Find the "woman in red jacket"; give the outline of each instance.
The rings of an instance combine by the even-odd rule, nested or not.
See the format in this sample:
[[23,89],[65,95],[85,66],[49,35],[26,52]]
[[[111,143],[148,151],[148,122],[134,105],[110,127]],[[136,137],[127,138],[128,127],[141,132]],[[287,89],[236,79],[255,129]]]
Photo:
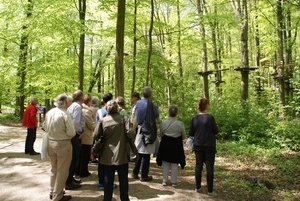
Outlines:
[[23,118],[22,125],[26,127],[27,127],[27,135],[25,145],[25,154],[36,155],[41,153],[39,153],[34,151],[34,143],[36,139],[36,134],[37,120],[36,113],[37,115],[37,110],[36,105],[38,104],[38,100],[35,98],[31,98],[30,103],[30,104],[26,109],[24,113]]

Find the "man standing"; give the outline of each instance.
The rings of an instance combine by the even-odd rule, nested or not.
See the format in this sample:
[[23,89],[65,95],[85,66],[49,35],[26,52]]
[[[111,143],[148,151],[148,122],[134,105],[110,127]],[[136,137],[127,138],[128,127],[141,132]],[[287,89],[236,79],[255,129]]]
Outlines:
[[74,175],[76,170],[78,169],[80,152],[81,146],[81,142],[83,131],[84,133],[85,121],[82,112],[82,106],[84,99],[84,95],[82,91],[78,90],[73,93],[73,102],[67,110],[67,111],[71,116],[73,120],[73,124],[76,132],[76,134],[72,139],[71,141],[73,149],[72,152],[72,159],[71,164],[69,170],[69,174],[68,178],[66,182],[65,189],[68,190],[76,189],[81,187],[80,182],[80,181],[74,179]]
[[[137,102],[136,107],[136,111],[135,111],[137,123],[138,125],[138,132],[135,140],[135,144],[138,150],[139,154],[139,158],[135,162],[135,166],[133,170],[133,178],[138,179],[138,175],[140,171],[140,167],[141,169],[141,181],[146,181],[144,182],[151,181],[153,178],[149,174],[150,158],[151,154],[154,154],[156,149],[155,150],[156,143],[145,145],[143,141],[143,135],[139,133],[141,132],[141,127],[144,122],[146,116],[147,106],[149,102],[152,97],[152,88],[147,86],[143,88],[143,99]],[[158,109],[156,105],[153,104],[153,107],[152,107],[155,120],[158,121],[159,117]]]
[[55,201],[63,201],[70,200],[72,196],[66,195],[62,195],[64,194],[63,190],[68,176],[70,164],[72,159],[72,147],[71,140],[75,135],[75,131],[72,119],[66,110],[68,106],[68,97],[66,94],[62,94],[57,97],[55,102],[57,107],[50,110],[47,114],[45,119],[43,129],[48,133],[49,143],[48,152],[50,160],[51,166],[50,189],[50,199],[53,199]]
[[36,139],[37,120],[36,113],[37,115],[37,110],[36,105],[38,104],[38,100],[35,98],[31,98],[30,100],[30,104],[26,109],[24,113],[22,124],[25,127],[27,127],[27,135],[25,145],[25,154],[36,155],[41,154],[39,153],[34,151],[34,143]]
[[[135,92],[133,92],[131,96],[131,103],[132,107],[130,113],[129,124],[129,128],[133,130],[135,133],[136,136],[138,130],[137,127],[138,127],[136,117],[136,113],[135,115],[136,109],[136,103],[140,100],[140,96],[139,93]],[[135,154],[131,151],[130,154],[130,161],[133,162],[134,162],[136,158]]]

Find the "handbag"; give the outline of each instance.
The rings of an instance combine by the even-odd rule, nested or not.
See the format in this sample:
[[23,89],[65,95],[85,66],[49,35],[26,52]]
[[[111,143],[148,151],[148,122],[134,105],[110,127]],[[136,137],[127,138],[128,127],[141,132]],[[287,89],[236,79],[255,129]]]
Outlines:
[[92,155],[97,158],[101,158],[100,157],[103,151],[103,149],[105,142],[104,135],[103,137],[102,130],[103,130],[102,121],[99,121],[94,131],[94,137],[99,138],[95,140],[93,145],[92,148]]
[[94,157],[99,158],[100,158],[101,154],[102,154],[104,145],[105,143],[104,136],[102,136],[97,140],[96,140],[92,148],[92,153]]
[[41,156],[41,160],[44,161],[47,159],[48,153],[48,139],[49,141],[48,133],[46,132],[44,132],[42,137],[42,141]]
[[187,145],[189,150],[192,151],[194,151],[194,137],[193,136],[189,136],[186,142]]

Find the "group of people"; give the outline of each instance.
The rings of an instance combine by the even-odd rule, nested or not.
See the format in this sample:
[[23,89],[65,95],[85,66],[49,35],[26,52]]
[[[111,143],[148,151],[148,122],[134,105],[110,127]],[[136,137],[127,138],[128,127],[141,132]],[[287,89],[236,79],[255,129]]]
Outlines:
[[[150,182],[154,178],[149,174],[151,154],[156,155],[156,163],[162,167],[163,176],[162,181],[163,186],[168,185],[169,172],[171,172],[170,185],[177,187],[178,164],[182,169],[186,166],[183,141],[186,137],[184,124],[176,119],[179,109],[175,106],[169,106],[169,118],[161,122],[159,128],[161,140],[157,139],[150,143],[146,143],[143,133],[145,121],[150,109],[154,122],[153,127],[160,123],[158,107],[152,103],[152,88],[144,87],[142,91],[143,96],[141,100],[139,93],[134,92],[131,97],[132,106],[130,112],[126,111],[124,98],[118,96],[115,100],[110,92],[102,96],[101,108],[99,108],[99,98],[85,95],[79,90],[75,91],[72,97],[65,94],[58,95],[55,100],[55,108],[51,109],[46,115],[43,127],[48,136],[48,153],[51,165],[50,190],[50,199],[57,201],[71,200],[71,196],[65,194],[65,190],[73,190],[81,187],[81,180],[75,178],[75,174],[81,177],[87,177],[91,175],[88,169],[89,161],[98,161],[98,187],[104,190],[104,201],[111,201],[114,188],[118,187],[114,182],[115,172],[117,171],[119,180],[120,198],[123,201],[129,200],[129,184],[128,177],[130,161],[134,161],[134,167],[132,173],[132,177],[143,182]],[[213,191],[214,165],[216,150],[216,136],[218,132],[217,126],[213,116],[208,113],[208,101],[203,98],[198,103],[199,114],[193,117],[190,125],[189,136],[194,136],[194,149],[196,157],[195,178],[196,182],[195,191],[200,193],[203,164],[206,165],[208,194],[213,196],[217,194]],[[36,109],[37,99],[33,98],[30,105],[25,109],[23,124],[28,130],[25,148],[25,153],[33,155],[40,154],[34,151],[33,146],[36,134],[32,135],[36,130],[36,120],[28,123],[29,119],[36,119]],[[103,149],[99,158],[95,159],[91,153],[91,149],[94,142],[102,137],[104,141]]]

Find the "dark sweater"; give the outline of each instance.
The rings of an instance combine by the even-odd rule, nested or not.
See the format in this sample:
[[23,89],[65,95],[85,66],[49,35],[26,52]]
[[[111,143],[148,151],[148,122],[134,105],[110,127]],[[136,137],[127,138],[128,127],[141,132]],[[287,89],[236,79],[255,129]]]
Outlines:
[[218,133],[218,129],[215,120],[213,116],[209,114],[200,114],[193,117],[191,122],[189,134],[190,136],[194,136],[194,144],[195,146],[206,147],[216,147],[216,136]]

